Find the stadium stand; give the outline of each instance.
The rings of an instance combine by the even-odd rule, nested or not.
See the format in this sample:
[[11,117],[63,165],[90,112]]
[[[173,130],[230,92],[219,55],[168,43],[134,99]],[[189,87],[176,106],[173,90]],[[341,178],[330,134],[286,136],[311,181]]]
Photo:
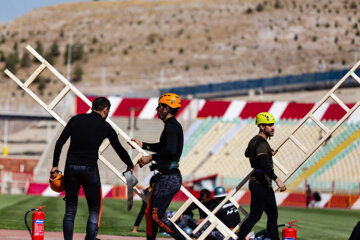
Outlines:
[[[315,103],[271,102],[221,101],[213,101],[194,99],[186,101],[178,117],[182,122],[190,120],[184,117],[191,108],[192,113],[196,118],[186,127],[184,123],[185,143],[180,167],[185,181],[203,177],[213,174],[218,174],[218,178],[221,184],[228,188],[232,188],[248,174],[251,169],[248,161],[244,156],[247,142],[257,133],[257,128],[254,123],[254,118],[259,111],[270,111],[279,119],[276,124],[276,133],[269,143],[274,149],[288,133],[293,129],[300,119],[313,107]],[[157,102],[157,98],[141,99],[110,97],[112,104],[111,119],[129,134],[143,141],[157,142],[163,127],[163,123],[157,119],[154,111]],[[340,176],[333,179],[328,178],[327,170],[336,165],[338,170],[344,168],[343,173],[350,177],[355,173],[354,168],[346,169],[355,164],[356,158],[352,154],[359,150],[352,150],[350,154],[336,156],[338,163],[330,161],[331,165],[325,164],[314,174],[310,174],[307,180],[315,189],[331,189],[333,180],[335,180],[337,189],[358,189],[356,181],[343,180]],[[60,125],[52,126],[51,135],[54,136],[49,144],[46,137],[48,134],[43,121],[36,124],[41,127],[36,134],[30,132],[30,128],[18,134],[24,138],[25,134],[32,136],[38,136],[44,144],[39,151],[44,150],[39,162],[35,170],[34,182],[46,182],[51,164],[53,149],[56,140],[62,129]],[[359,125],[350,120],[338,128],[332,136],[289,180],[289,184],[311,168],[327,154],[356,131]],[[300,131],[295,133],[296,138],[303,142],[306,148],[310,148],[324,133],[317,125],[308,121]],[[281,164],[290,171],[304,154],[290,143],[282,147],[275,157],[282,160]],[[316,115],[326,126],[333,127],[342,114],[336,106],[330,103]],[[119,184],[119,180],[103,164],[99,164],[101,176],[103,183]],[[105,158],[109,160],[118,170],[124,167],[110,146],[104,153]],[[137,129],[128,130],[130,111],[130,107],[137,108],[135,112]],[[149,170],[137,168],[136,172],[141,184],[145,185]],[[77,98],[75,114],[85,112],[89,109],[83,107]],[[295,189],[301,192],[306,178],[303,177]],[[64,165],[67,148],[65,144],[60,163]],[[285,176],[276,167],[276,172],[281,177]],[[342,160],[348,162],[345,167],[341,165]],[[126,143],[120,138],[123,145],[127,147]],[[16,139],[17,135],[13,134],[12,139]],[[135,157],[128,146],[128,151]],[[18,148],[25,148],[18,145]]]

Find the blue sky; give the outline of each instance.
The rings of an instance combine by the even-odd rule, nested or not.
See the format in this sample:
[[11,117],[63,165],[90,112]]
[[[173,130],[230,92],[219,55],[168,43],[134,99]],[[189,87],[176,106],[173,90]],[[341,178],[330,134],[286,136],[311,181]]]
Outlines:
[[0,0],[0,22],[8,22],[26,13],[35,8],[37,8],[45,6],[54,5],[67,2],[77,2],[92,1],[90,0]]

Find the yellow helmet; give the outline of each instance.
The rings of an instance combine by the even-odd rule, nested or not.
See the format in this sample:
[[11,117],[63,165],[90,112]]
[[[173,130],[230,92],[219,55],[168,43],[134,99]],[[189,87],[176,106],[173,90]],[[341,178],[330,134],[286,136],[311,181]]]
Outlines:
[[267,112],[262,112],[258,114],[257,113],[256,120],[256,125],[263,124],[273,124],[275,123],[275,119],[273,115]]
[[171,93],[165,93],[159,98],[158,102],[159,104],[161,103],[166,105],[172,108],[181,108],[181,102],[180,98],[177,94]]
[[54,179],[50,180],[49,181],[51,189],[56,192],[63,192],[65,189],[64,176],[60,173],[62,172],[59,172]]

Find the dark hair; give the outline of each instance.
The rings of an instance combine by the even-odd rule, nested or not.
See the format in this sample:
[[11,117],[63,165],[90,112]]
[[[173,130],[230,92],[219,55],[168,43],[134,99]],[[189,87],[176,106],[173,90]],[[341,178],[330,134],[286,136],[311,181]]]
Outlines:
[[178,112],[178,108],[173,108],[169,107],[169,112],[175,117]]
[[111,105],[110,102],[107,98],[103,97],[99,97],[95,98],[92,104],[92,110],[95,111],[101,111],[106,108],[110,108]]
[[203,198],[205,196],[209,197],[211,193],[210,192],[210,191],[206,189],[202,189],[200,192],[200,198]]

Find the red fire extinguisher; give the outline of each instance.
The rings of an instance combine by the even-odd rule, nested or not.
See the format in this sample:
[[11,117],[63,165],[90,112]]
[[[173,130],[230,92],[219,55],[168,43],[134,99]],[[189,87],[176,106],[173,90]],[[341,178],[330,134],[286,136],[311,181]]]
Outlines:
[[291,227],[295,226],[296,227],[300,227],[296,225],[293,223],[299,221],[297,220],[295,221],[290,222],[286,224],[285,223],[285,228],[283,228],[282,233],[282,240],[296,240],[297,229]]
[[[28,230],[31,236],[32,240],[44,240],[44,212],[47,212],[43,208],[47,206],[39,206],[41,207],[31,209],[26,212],[25,217],[25,223]],[[33,212],[32,217],[32,233],[28,225],[27,220],[27,216],[29,212]]]

